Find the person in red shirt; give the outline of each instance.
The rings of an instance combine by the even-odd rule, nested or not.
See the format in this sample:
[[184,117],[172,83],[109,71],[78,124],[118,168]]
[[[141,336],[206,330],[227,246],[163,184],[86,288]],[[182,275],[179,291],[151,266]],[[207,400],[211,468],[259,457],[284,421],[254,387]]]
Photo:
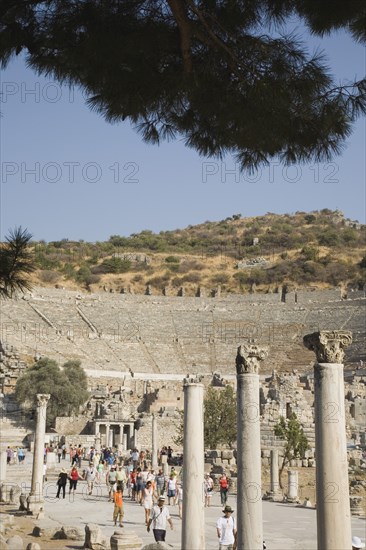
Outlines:
[[80,478],[78,470],[76,466],[73,466],[70,473],[69,478],[70,478],[70,482],[69,495],[73,489],[73,491],[74,495],[75,493],[78,479]]
[[228,495],[229,484],[228,479],[226,476],[225,472],[223,472],[219,480],[220,491],[221,503],[222,506],[225,506],[227,501]]
[[123,528],[123,522],[122,524],[124,514],[123,507],[123,500],[122,491],[121,487],[117,487],[117,489],[114,494],[114,506],[113,517],[114,525],[118,524],[117,523],[117,519],[119,519],[119,526]]

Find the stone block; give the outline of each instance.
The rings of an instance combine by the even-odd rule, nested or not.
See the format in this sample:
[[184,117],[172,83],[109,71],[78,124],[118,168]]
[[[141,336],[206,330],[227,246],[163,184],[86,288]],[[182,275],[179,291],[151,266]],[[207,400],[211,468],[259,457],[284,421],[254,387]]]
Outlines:
[[[114,532],[110,539],[110,546],[111,550],[140,550],[144,542],[132,531],[126,531],[123,529],[119,529]],[[165,548],[165,546],[163,547],[160,546],[159,548]]]
[[13,536],[6,540],[7,548],[10,550],[23,550],[24,547],[23,540],[20,536],[16,535]]
[[42,537],[53,538],[55,534],[55,533],[59,531],[59,528],[55,527],[51,528],[45,528],[38,525],[36,525],[33,529],[32,534],[33,536],[38,537]]
[[266,449],[263,449],[262,452],[262,457],[265,458],[270,458],[270,450]]
[[233,451],[231,450],[224,450],[221,452],[221,456],[223,460],[225,459],[229,460],[229,459],[233,458]]
[[109,547],[106,539],[103,534],[101,529],[100,529],[99,525],[90,523],[85,526],[85,535],[84,548],[87,548],[91,550],[105,550]]
[[215,459],[219,457],[219,452],[216,450],[209,450],[205,452],[207,458],[213,458]]
[[84,538],[84,530],[78,527],[72,526],[62,526],[60,530],[55,533],[53,538],[56,539],[77,540],[77,541],[85,539]]

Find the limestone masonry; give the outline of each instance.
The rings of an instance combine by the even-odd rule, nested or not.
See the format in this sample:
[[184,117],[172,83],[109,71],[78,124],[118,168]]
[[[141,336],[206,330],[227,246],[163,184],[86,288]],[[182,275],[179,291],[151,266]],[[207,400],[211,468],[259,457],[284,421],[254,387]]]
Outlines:
[[[260,387],[261,442],[263,462],[268,463],[271,447],[282,444],[273,436],[273,428],[280,416],[289,417],[293,411],[302,423],[312,449],[314,445],[314,382],[313,373],[314,353],[304,347],[303,336],[319,330],[350,330],[354,341],[345,351],[345,409],[348,438],[365,444],[366,406],[365,394],[366,372],[364,367],[365,353],[365,298],[362,293],[352,293],[348,299],[341,299],[340,291],[298,291],[296,295],[289,293],[283,303],[281,294],[231,295],[213,298],[196,297],[143,296],[124,294],[84,294],[63,290],[39,288],[23,298],[1,302],[1,332],[0,379],[3,396],[4,421],[9,418],[16,419],[15,406],[11,398],[17,378],[34,359],[45,356],[55,359],[61,364],[70,359],[80,359],[88,375],[91,397],[78,417],[57,418],[56,430],[76,443],[79,439],[94,445],[96,436],[102,443],[120,445],[129,448],[136,443],[145,448],[151,448],[152,413],[156,414],[160,434],[158,445],[169,444],[173,439],[179,419],[178,410],[183,408],[183,380],[188,374],[200,374],[204,385],[224,386],[227,382],[236,388],[235,356],[238,345],[254,343],[269,349],[261,364]],[[10,422],[8,431],[3,422],[4,440],[10,441],[14,427]],[[303,466],[314,466],[313,454],[309,452]]]

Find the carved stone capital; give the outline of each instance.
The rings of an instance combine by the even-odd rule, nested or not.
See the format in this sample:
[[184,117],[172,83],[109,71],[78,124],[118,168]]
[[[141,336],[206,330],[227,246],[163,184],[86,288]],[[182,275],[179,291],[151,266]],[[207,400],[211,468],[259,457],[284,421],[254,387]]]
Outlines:
[[255,374],[259,374],[259,366],[260,362],[266,357],[268,353],[267,349],[254,344],[246,344],[238,347],[236,359],[236,366],[237,374],[251,373]]
[[50,394],[37,394],[37,407],[46,407],[50,398]]
[[203,376],[198,374],[194,375],[187,374],[186,378],[184,378],[183,383],[183,385],[200,384],[203,378]]
[[352,333],[349,331],[338,330],[340,331],[324,331],[316,332],[304,336],[303,341],[305,347],[315,352],[318,363],[335,363],[342,364],[344,359],[344,351],[352,342]]

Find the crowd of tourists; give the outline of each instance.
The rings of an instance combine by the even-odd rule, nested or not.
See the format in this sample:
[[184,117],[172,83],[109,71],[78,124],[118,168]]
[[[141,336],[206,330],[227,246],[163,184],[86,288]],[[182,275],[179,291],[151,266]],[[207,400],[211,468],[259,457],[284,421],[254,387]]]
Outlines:
[[9,446],[8,446],[6,450],[6,453],[7,465],[22,464],[25,460],[26,454],[26,450],[21,446],[13,448]]
[[[92,495],[95,488],[105,486],[108,501],[113,503],[113,523],[122,526],[124,514],[123,505],[124,498],[142,507],[141,519],[145,524],[148,531],[152,530],[156,541],[164,541],[168,524],[173,529],[173,524],[168,507],[177,507],[178,515],[182,520],[183,510],[183,468],[176,468],[173,459],[173,450],[169,447],[163,447],[158,454],[158,462],[159,466],[156,471],[151,468],[151,452],[144,450],[132,449],[127,455],[114,448],[104,447],[98,450],[93,446],[87,449],[80,444],[68,446],[67,450],[64,445],[56,449],[49,448],[45,450],[45,464],[47,460],[47,453],[54,451],[58,455],[61,448],[60,460],[69,457],[69,468],[64,467],[60,470],[57,482],[58,488],[56,498],[65,498],[68,489],[68,493],[74,495],[80,480],[86,482],[88,495]],[[219,493],[224,510],[231,510],[227,503],[229,488],[229,479],[223,471],[219,481]],[[210,506],[214,492],[214,480],[207,472],[203,480],[204,499],[206,508]],[[220,539],[228,540],[228,532],[220,526]]]

